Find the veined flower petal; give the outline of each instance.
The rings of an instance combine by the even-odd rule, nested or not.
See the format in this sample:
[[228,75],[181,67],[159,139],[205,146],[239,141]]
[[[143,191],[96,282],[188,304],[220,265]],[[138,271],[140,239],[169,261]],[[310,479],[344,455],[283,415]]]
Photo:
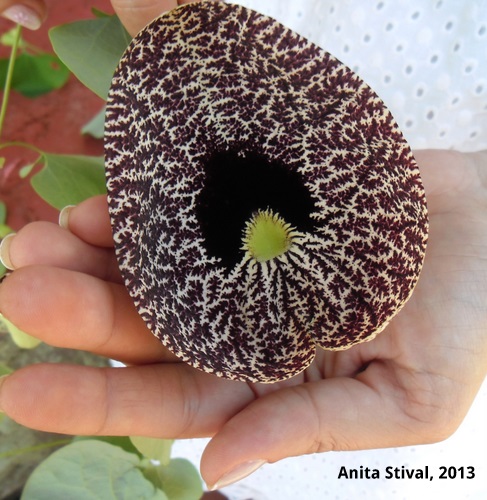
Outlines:
[[[375,337],[411,296],[422,266],[427,241],[428,223],[425,197],[420,174],[409,147],[384,103],[359,77],[330,54],[270,18],[240,6],[214,2],[187,4],[156,19],[133,40],[116,71],[108,99],[105,139],[108,197],[118,261],[127,287],[149,329],[177,356],[199,369],[232,379],[257,382],[275,382],[295,375],[311,364],[317,349],[344,349]],[[259,210],[276,212],[295,232],[289,249],[259,263],[242,248],[241,234],[252,214]]]

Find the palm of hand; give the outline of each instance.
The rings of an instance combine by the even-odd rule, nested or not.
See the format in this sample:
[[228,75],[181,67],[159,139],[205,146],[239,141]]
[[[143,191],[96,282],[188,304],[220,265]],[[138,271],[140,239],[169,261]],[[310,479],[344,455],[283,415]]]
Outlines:
[[[133,310],[122,286],[98,278],[115,275],[113,250],[93,248],[92,243],[108,246],[107,220],[97,203],[98,219],[105,219],[105,227],[93,227],[94,213],[79,216],[78,238],[57,228],[48,229],[62,242],[63,252],[42,253],[42,239],[48,241],[45,223],[36,223],[15,237],[16,272],[0,287],[0,306],[3,313],[21,327],[53,344],[89,350],[140,365],[109,370],[43,365],[19,370],[2,388],[0,403],[11,416],[26,425],[47,430],[83,434],[142,434],[173,438],[214,435],[203,456],[202,473],[211,481],[240,463],[257,459],[273,461],[289,456],[319,451],[375,448],[438,441],[450,435],[463,419],[484,377],[487,351],[484,332],[487,320],[487,154],[463,155],[457,153],[428,151],[417,154],[426,188],[430,215],[430,238],[424,269],[411,300],[376,339],[342,352],[320,352],[306,372],[288,381],[271,385],[247,384],[218,379],[177,362],[148,334]],[[61,325],[67,325],[78,309],[88,324],[79,287],[91,296],[109,297],[106,309],[94,300],[98,324],[109,324],[113,332],[102,342],[94,343],[77,335],[67,336]],[[49,284],[65,293],[57,296],[58,311],[53,315],[39,297],[49,297]],[[11,297],[28,297],[28,309],[18,300]],[[68,301],[68,286],[78,294]],[[149,365],[158,359],[166,362]]]
[[[454,152],[426,151],[417,153],[427,190],[430,219],[430,239],[423,273],[411,299],[383,333],[370,342],[358,345],[348,351],[320,352],[312,365],[304,374],[284,384],[295,387],[303,382],[322,382],[309,384],[300,396],[307,400],[306,409],[299,417],[302,423],[304,418],[314,428],[315,439],[308,442],[309,448],[297,450],[296,454],[315,451],[357,449],[432,442],[446,438],[453,433],[465,415],[485,375],[487,348],[485,337],[487,311],[487,154],[463,155]],[[278,388],[278,386],[256,386],[255,391],[259,396]],[[275,419],[291,404],[284,400],[283,407],[274,406]]]

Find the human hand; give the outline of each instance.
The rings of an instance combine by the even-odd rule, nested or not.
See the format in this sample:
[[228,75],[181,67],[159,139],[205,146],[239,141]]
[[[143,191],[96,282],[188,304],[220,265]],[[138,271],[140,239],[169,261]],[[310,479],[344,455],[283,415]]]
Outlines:
[[383,333],[371,341],[340,352],[319,351],[313,364],[301,374],[285,382],[267,385],[234,382],[203,373],[179,362],[145,329],[120,281],[113,252],[105,197],[92,198],[70,211],[69,231],[45,222],[29,224],[10,240],[9,258],[15,270],[0,287],[0,311],[18,327],[53,345],[87,350],[132,364],[124,369],[41,364],[24,368],[1,381],[0,406],[11,418],[27,426],[48,431],[77,434],[142,435],[170,438],[213,436],[204,453],[200,467],[207,484],[220,486],[239,478],[265,462],[273,462],[289,456],[334,450],[351,450],[431,443],[450,436],[465,416],[486,374],[487,352],[487,153],[464,154],[448,151],[421,151],[416,154],[425,184],[430,215],[430,240],[422,274],[411,299]]
[[47,12],[46,5],[44,0],[0,0],[0,15],[26,28],[34,30],[39,29],[46,16]]
[[165,12],[175,8],[180,5],[194,2],[196,0],[110,0],[113,6],[115,11],[130,34],[134,37],[149,22]]
[[[189,3],[195,0],[112,0],[112,4],[121,21],[132,36],[136,34],[151,20],[163,13],[183,4]],[[45,0],[0,0],[0,15],[29,29],[39,29],[46,17],[47,11]]]

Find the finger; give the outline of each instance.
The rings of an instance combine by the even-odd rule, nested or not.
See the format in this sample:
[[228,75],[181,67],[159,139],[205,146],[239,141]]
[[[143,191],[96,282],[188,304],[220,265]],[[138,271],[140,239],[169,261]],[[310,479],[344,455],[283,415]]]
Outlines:
[[112,0],[112,4],[121,21],[129,33],[134,36],[150,22],[164,12],[171,10],[178,6],[178,0]]
[[76,236],[55,224],[47,222],[35,222],[25,226],[14,236],[8,240],[8,245],[2,245],[2,259],[9,262],[10,267],[17,269],[28,266],[35,265],[53,266],[89,274],[110,281],[118,283],[122,281],[113,250],[94,246],[86,243]]
[[61,212],[60,218],[60,222],[64,227],[84,241],[92,245],[103,247],[113,248],[114,245],[112,235],[106,195],[100,195],[89,198],[75,207],[68,207]]
[[176,357],[168,352],[162,345],[147,329],[123,286],[103,281],[91,276],[63,269],[38,266],[32,266],[19,269],[6,278],[0,287],[0,310],[4,316],[20,329],[54,346],[85,350],[127,363],[148,363],[160,361],[176,361]]
[[[254,471],[255,467],[267,462],[272,463],[287,457],[326,451],[344,451],[399,446],[436,441],[447,437],[430,423],[409,418],[405,408],[406,394],[399,389],[377,387],[358,378],[338,378],[305,384],[276,391],[255,401],[225,424],[221,431],[214,436],[204,452],[201,463],[201,471],[206,482],[219,488],[242,478]],[[378,363],[369,366],[368,370],[382,372],[380,376],[391,376],[386,366]]]
[[23,425],[45,431],[78,435],[139,435],[166,438],[182,438],[208,436],[214,434],[232,416],[254,397],[246,384],[227,381],[195,370],[184,364],[150,365],[139,367],[115,368],[99,368],[80,366],[41,364],[21,369],[4,379],[0,391],[0,408],[12,418]]
[[0,12],[2,16],[26,28],[34,30],[38,29],[46,18],[47,10],[45,2],[41,0],[22,0],[20,3],[19,0],[0,0]]
[[125,27],[130,34],[134,36],[147,25],[151,21],[165,12],[169,11],[180,5],[194,2],[196,0],[112,0],[113,7]]

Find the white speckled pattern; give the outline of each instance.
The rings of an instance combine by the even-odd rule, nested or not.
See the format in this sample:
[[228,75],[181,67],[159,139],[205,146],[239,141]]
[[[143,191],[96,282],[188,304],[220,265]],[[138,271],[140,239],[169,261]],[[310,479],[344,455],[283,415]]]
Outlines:
[[473,151],[487,148],[487,0],[470,0],[466,1],[444,0],[413,1],[407,0],[278,0],[239,0],[235,2],[269,15],[316,43],[353,69],[378,93],[394,116],[412,148],[452,148],[463,151]]
[[[487,148],[487,1],[483,0],[369,0],[240,0],[236,2],[272,16],[320,45],[351,67],[358,67],[358,72],[386,103],[414,148],[425,147],[452,148],[471,151]],[[266,466],[238,484],[225,490],[230,500],[356,500],[421,500],[426,498],[486,500],[487,496],[487,466],[485,446],[479,445],[487,442],[487,380],[459,430],[448,441],[430,445],[353,452],[329,453],[291,458]],[[474,465],[480,474],[471,481],[351,480],[336,479],[341,465],[357,469],[361,465],[383,469],[388,466],[433,467],[448,465]],[[197,464],[207,440],[184,440],[175,442],[174,455],[187,457]],[[404,68],[412,64],[413,71],[404,78]],[[441,110],[428,119],[430,108]],[[432,62],[433,53],[439,56],[437,62]],[[422,50],[417,50],[416,40],[420,41]],[[416,11],[420,13],[419,18],[412,18]]]
[[[202,370],[236,380],[268,382],[283,380],[303,371],[312,361],[317,348],[343,349],[372,338],[382,330],[410,296],[420,272],[424,256],[428,226],[425,198],[419,172],[410,150],[394,120],[377,95],[352,72],[324,51],[271,19],[238,6],[207,2],[182,7],[163,16],[140,33],[122,60],[109,95],[105,136],[109,202],[118,260],[128,288],[141,315],[152,332],[181,359]],[[244,157],[259,154],[298,176],[313,200],[312,229],[300,232],[288,252],[267,262],[256,262],[243,252],[235,265],[227,267],[207,249],[198,216],[199,197],[208,176],[206,164],[214,154],[235,149]],[[267,206],[255,205],[247,214]]]

